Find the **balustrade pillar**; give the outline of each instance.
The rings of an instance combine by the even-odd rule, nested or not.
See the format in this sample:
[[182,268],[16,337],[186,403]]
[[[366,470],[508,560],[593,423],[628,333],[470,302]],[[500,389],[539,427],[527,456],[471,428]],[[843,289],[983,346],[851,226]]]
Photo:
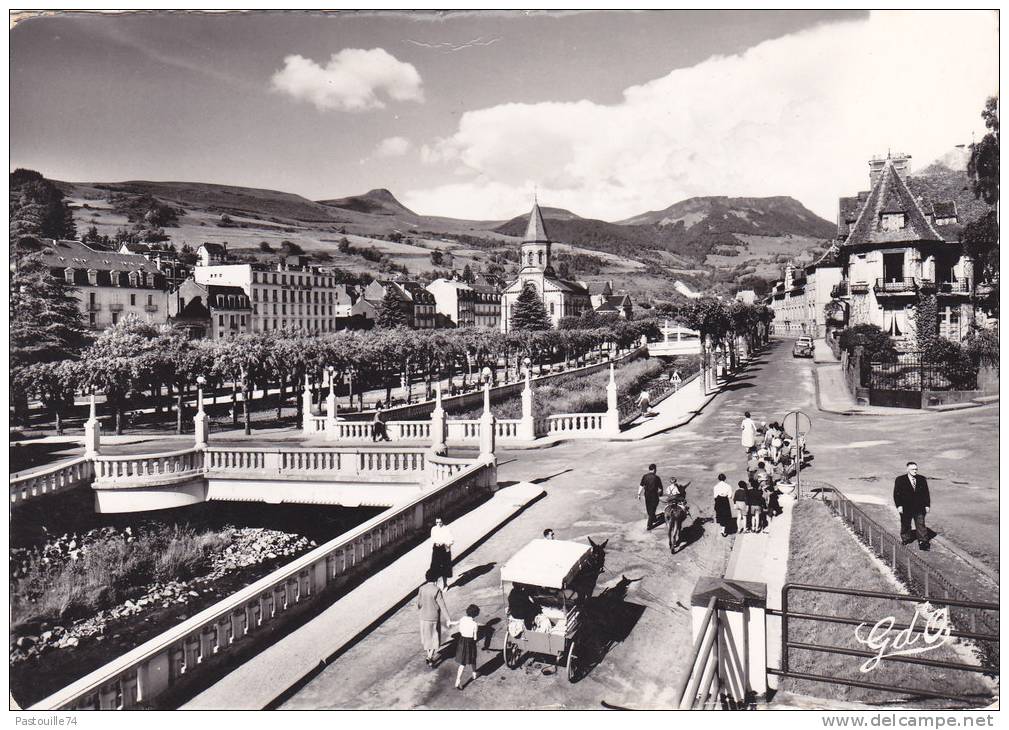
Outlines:
[[490,406],[490,382],[484,383],[484,410],[480,420],[480,456],[482,460],[490,459],[494,459],[495,446],[496,442],[496,420],[491,411]]
[[304,388],[302,396],[302,404],[303,416],[302,425],[303,435],[308,436],[314,435],[314,424],[312,410],[313,398],[310,383],[309,376],[306,372],[305,379]]
[[531,384],[531,376],[527,369],[525,376],[525,384],[521,395],[522,405],[522,415],[518,427],[518,431],[517,435],[519,439],[531,441],[535,439],[535,425],[534,402]]
[[96,414],[96,404],[94,392],[90,397],[90,410],[89,417],[85,425],[85,457],[93,457],[99,455],[100,451],[100,434],[101,426]]
[[195,447],[200,448],[206,447],[208,442],[208,431],[207,416],[204,409],[202,387],[199,385],[197,395],[197,412],[194,418]]
[[442,404],[442,397],[441,386],[440,382],[436,385],[435,398],[435,406],[431,415],[431,429],[432,451],[436,454],[444,454],[447,450],[446,442],[447,430],[446,414]]
[[337,408],[336,397],[334,389],[334,376],[332,371],[329,376],[329,393],[326,400],[326,424],[327,438],[330,434],[334,434],[336,430],[337,414]]
[[620,430],[619,419],[618,394],[615,379],[615,366],[611,362],[610,367],[610,377],[607,386],[607,410],[604,419],[604,431],[606,436],[614,436],[619,435]]

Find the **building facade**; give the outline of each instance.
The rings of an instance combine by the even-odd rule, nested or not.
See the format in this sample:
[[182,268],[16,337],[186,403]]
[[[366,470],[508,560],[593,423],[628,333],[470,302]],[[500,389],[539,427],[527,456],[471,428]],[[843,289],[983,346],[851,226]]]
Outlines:
[[251,331],[252,319],[252,308],[250,300],[244,289],[238,286],[202,285],[190,277],[178,289],[172,303],[173,308],[177,309],[169,318],[169,323],[188,332],[190,339],[204,338],[219,339]]
[[511,328],[511,316],[517,299],[526,288],[532,288],[543,303],[552,324],[556,327],[562,317],[577,316],[592,308],[588,289],[582,284],[558,278],[552,266],[551,255],[552,242],[547,233],[538,204],[534,204],[520,249],[520,268],[517,278],[508,284],[502,292],[500,322],[501,332],[508,332]]
[[166,323],[168,315],[168,296],[165,277],[154,264],[142,255],[96,250],[79,241],[54,240],[44,242],[42,256],[52,275],[74,286],[85,326],[93,330],[101,330],[118,323],[124,316],[133,315],[152,323]]
[[910,157],[903,154],[870,160],[870,191],[839,199],[838,230],[842,278],[833,293],[846,313],[849,325],[868,323],[882,327],[903,350],[915,348],[919,306],[923,300],[934,298],[938,317],[938,335],[959,342],[973,318],[972,296],[975,288],[974,263],[958,241],[965,224],[982,215],[988,208],[974,199],[965,173],[948,170],[914,176],[909,173]]
[[476,308],[477,294],[471,286],[461,280],[439,278],[429,284],[426,288],[431,293],[435,300],[437,315],[450,326],[459,327],[471,327],[476,325]]
[[250,331],[268,331],[282,329],[299,329],[309,332],[329,332],[339,330],[336,307],[338,303],[351,302],[346,285],[336,283],[334,274],[307,267],[289,267],[282,264],[272,267],[256,264],[221,264],[195,267],[194,274],[196,283],[206,286],[239,286],[249,298],[252,307]]

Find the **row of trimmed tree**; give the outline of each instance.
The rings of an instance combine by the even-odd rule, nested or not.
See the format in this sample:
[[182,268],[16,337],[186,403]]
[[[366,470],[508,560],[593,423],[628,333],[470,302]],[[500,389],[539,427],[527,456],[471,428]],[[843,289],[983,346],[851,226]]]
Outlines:
[[[163,391],[175,400],[176,427],[181,433],[184,398],[191,393],[199,376],[203,376],[212,390],[231,385],[234,421],[238,423],[237,396],[242,391],[246,433],[250,431],[249,403],[255,390],[280,388],[279,405],[300,388],[307,375],[317,385],[331,376],[341,383],[353,378],[356,392],[385,387],[387,403],[393,387],[406,375],[408,390],[421,381],[429,398],[435,381],[461,374],[464,382],[488,367],[497,379],[500,368],[519,368],[526,357],[536,364],[574,360],[604,346],[628,349],[644,336],[653,338],[659,333],[654,320],[614,321],[605,327],[579,330],[518,331],[505,334],[482,328],[422,331],[400,328],[350,331],[313,335],[294,330],[265,333],[249,333],[218,340],[189,340],[184,333],[165,325],[154,325],[129,316],[105,331],[76,356],[59,361],[24,363],[12,372],[12,386],[25,395],[40,400],[59,429],[65,413],[73,406],[75,394],[102,393],[115,416],[117,434],[122,430],[123,414],[132,407],[159,406]],[[296,398],[299,418],[301,414],[301,398]],[[21,421],[27,424],[27,410],[23,410]]]

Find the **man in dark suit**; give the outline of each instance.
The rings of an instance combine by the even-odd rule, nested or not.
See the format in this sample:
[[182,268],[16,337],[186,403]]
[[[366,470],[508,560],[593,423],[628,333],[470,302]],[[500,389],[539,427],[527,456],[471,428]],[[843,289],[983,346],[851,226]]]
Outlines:
[[894,503],[900,515],[901,537],[904,544],[908,544],[915,539],[912,527],[913,522],[920,550],[929,550],[929,533],[925,523],[925,518],[930,508],[930,498],[927,480],[918,474],[917,464],[912,461],[907,463],[907,473],[896,478],[893,495]]
[[658,522],[656,511],[662,491],[662,484],[661,479],[657,476],[655,464],[650,464],[648,468],[648,472],[642,477],[637,494],[639,501],[644,494],[647,517],[647,522],[646,531],[651,530],[654,525]]

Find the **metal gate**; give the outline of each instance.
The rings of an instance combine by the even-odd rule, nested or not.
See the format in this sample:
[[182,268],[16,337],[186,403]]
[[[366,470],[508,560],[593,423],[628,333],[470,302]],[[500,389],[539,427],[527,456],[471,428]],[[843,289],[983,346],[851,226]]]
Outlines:
[[[877,624],[881,617],[828,615],[798,611],[790,608],[789,597],[792,592],[808,592],[890,600],[898,602],[935,605],[962,611],[998,612],[999,604],[900,594],[858,590],[845,588],[799,584],[785,584],[782,589],[781,610],[767,609],[767,615],[781,616],[781,659],[779,668],[767,667],[768,674],[808,681],[837,684],[921,697],[965,701],[978,701],[980,697],[919,687],[898,686],[814,673],[795,671],[790,665],[789,650],[797,650],[850,656],[856,659],[872,660],[879,652],[848,647],[793,640],[789,631],[796,621],[805,621],[849,625],[856,627]],[[884,655],[880,661],[903,663],[936,669],[998,675],[998,666],[984,659],[978,664],[928,659],[910,655]],[[950,637],[967,639],[979,644],[999,642],[999,634],[952,628],[949,632]],[[918,623],[913,619],[910,625],[893,622],[889,628],[913,636],[926,634],[931,626],[923,621]],[[980,656],[991,656],[990,652],[981,651]]]

